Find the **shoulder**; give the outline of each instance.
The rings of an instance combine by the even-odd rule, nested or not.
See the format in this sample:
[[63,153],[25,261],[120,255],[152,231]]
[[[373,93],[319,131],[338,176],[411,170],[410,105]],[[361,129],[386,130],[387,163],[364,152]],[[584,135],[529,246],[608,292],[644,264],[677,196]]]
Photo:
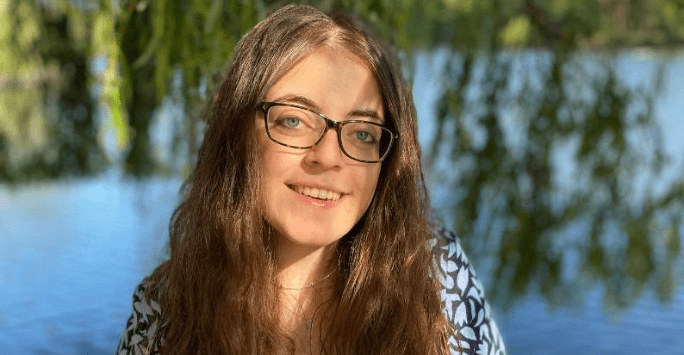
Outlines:
[[158,301],[151,296],[152,283],[149,277],[144,279],[136,288],[133,295],[132,311],[125,328],[119,340],[116,353],[117,355],[132,354],[150,354],[157,350],[154,343],[155,336],[162,326],[162,318],[161,307]]
[[456,332],[458,339],[449,339],[454,349],[461,349],[462,354],[505,354],[505,347],[500,333],[491,313],[490,307],[485,298],[484,290],[461,246],[460,240],[445,228],[435,229],[429,243],[434,253],[438,279],[441,284],[441,298],[443,305],[443,310]]

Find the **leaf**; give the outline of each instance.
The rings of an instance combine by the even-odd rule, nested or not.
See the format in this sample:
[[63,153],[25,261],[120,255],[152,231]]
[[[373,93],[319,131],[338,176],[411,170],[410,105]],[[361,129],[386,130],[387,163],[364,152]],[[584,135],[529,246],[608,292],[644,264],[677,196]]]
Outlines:
[[116,141],[116,147],[122,151],[128,144],[130,139],[130,131],[122,93],[123,78],[119,70],[120,65],[118,47],[115,34],[113,17],[108,11],[104,10],[96,13],[92,33],[94,55],[100,56],[105,63],[105,69],[100,76],[102,88],[102,99],[109,110],[109,127],[114,130]]
[[500,34],[501,40],[504,46],[517,47],[523,46],[529,42],[529,38],[531,26],[528,16],[524,15],[519,16],[511,19],[506,26],[502,29]]
[[206,21],[205,19],[204,34],[207,35],[214,31],[215,24],[217,19],[223,10],[223,0],[214,0],[210,9]]
[[131,65],[134,70],[139,69],[143,66],[149,62],[155,53],[157,48],[159,45],[161,38],[154,36],[148,44],[145,50]]

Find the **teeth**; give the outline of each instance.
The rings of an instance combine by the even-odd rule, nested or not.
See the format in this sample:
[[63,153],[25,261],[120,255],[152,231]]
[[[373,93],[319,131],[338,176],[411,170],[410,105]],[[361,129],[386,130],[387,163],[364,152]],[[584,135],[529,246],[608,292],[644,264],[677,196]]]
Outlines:
[[341,198],[341,193],[333,191],[325,190],[316,188],[295,186],[291,186],[292,189],[298,193],[314,198],[322,200],[337,200]]

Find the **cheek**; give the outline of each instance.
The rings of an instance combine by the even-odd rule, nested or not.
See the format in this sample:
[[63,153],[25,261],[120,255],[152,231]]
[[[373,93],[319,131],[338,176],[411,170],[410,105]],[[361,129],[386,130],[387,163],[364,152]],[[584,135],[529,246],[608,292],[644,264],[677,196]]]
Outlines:
[[362,178],[363,184],[362,190],[364,191],[364,203],[366,209],[369,206],[371,202],[378,184],[380,169],[379,167],[375,167],[368,173]]
[[257,129],[257,153],[259,156],[259,160],[261,173],[262,185],[267,186],[270,181],[277,175],[281,165],[283,166],[282,157],[279,157],[275,150],[277,149],[271,142],[267,136],[263,125]]
[[266,200],[261,202],[263,203],[267,202],[269,198],[273,198],[274,190],[276,183],[277,177],[281,176],[282,172],[278,163],[278,160],[273,157],[274,156],[267,151],[262,151],[260,160],[261,166],[261,179],[260,183],[261,189],[261,198]]
[[258,149],[260,169],[260,199],[259,203],[263,211],[268,211],[268,206],[269,196],[272,196],[273,177],[278,175],[277,170],[277,159],[274,159],[272,152],[269,149],[268,142],[264,140],[260,133],[263,133],[264,137],[266,132],[261,132],[257,131],[258,137]]

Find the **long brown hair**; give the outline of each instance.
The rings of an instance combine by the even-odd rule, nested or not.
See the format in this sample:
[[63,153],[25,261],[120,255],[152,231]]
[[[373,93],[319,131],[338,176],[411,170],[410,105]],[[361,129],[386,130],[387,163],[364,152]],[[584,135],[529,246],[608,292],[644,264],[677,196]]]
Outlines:
[[269,88],[297,62],[321,46],[341,47],[360,57],[375,76],[383,96],[386,123],[400,135],[390,155],[383,163],[374,197],[365,215],[338,244],[338,277],[333,300],[327,305],[325,329],[322,333],[323,353],[331,354],[447,354],[447,337],[453,333],[442,311],[432,252],[428,245],[431,229],[428,221],[429,207],[420,165],[414,109],[409,91],[391,54],[356,21],[344,15],[327,15],[311,7],[296,5],[282,8],[258,24],[238,44],[232,64],[214,99],[212,114],[184,200],[173,215],[170,233],[170,260],[160,266],[152,278],[167,324],[157,335],[164,338],[162,353],[167,354],[277,354],[291,351],[290,340],[280,329],[273,249],[273,230],[265,223],[260,206],[260,165],[254,120],[256,103],[263,99]]

